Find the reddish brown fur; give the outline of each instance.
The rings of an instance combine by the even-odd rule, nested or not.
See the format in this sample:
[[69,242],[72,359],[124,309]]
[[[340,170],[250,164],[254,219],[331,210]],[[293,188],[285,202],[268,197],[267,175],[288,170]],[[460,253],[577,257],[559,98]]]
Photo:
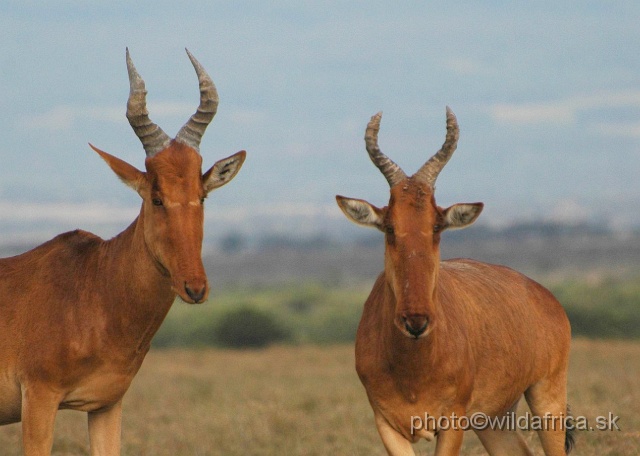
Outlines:
[[[140,215],[125,231],[109,241],[79,230],[63,234],[24,254],[0,260],[0,425],[23,420],[23,437],[26,456],[49,454],[56,409],[67,408],[88,412],[92,454],[119,454],[120,413],[121,401],[149,349],[151,340],[178,294],[186,302],[203,302],[209,289],[201,258],[203,231],[203,200],[207,193],[201,170],[202,158],[194,149],[174,141],[167,149],[146,160],[147,173],[141,172],[125,162],[96,149],[123,181],[137,190],[143,199]],[[235,175],[245,157],[244,151],[233,156],[236,168],[216,185],[223,185]],[[163,201],[159,207],[154,200]]]
[[[345,198],[338,196],[338,202],[349,217],[362,224],[373,224],[386,233],[385,270],[378,278],[365,304],[356,339],[356,368],[372,406],[380,435],[390,455],[412,455],[411,444],[422,437],[430,439],[437,435],[436,455],[459,454],[463,431],[428,428],[412,432],[412,417],[423,419],[426,413],[432,417],[470,416],[479,411],[496,418],[514,409],[523,393],[535,414],[561,416],[566,413],[566,381],[570,339],[570,326],[564,310],[551,293],[534,281],[508,268],[464,259],[440,261],[439,242],[447,212],[435,204],[432,188],[411,177],[392,187],[389,206],[379,209],[371,206],[374,222],[360,216],[361,212],[350,212]],[[523,440],[515,431],[486,430],[477,433],[490,454],[531,454]],[[565,434],[563,429],[539,433],[547,456],[564,454]],[[427,322],[427,329],[420,335],[411,334],[408,329],[415,329],[414,321]]]

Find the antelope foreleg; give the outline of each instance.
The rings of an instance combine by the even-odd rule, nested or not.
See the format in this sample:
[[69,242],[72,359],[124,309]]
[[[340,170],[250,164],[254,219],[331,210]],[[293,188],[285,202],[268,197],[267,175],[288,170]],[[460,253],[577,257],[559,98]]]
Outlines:
[[485,429],[481,431],[476,431],[476,434],[487,451],[492,456],[514,456],[518,455],[527,456],[533,456],[524,439],[517,430],[501,429]]
[[90,443],[91,456],[119,456],[121,444],[121,430],[122,402],[121,400],[109,408],[98,411],[88,413],[88,423]]
[[391,456],[416,456],[411,443],[403,436],[394,429],[381,414],[375,412],[375,421],[377,429],[387,452]]
[[459,455],[463,440],[464,432],[462,429],[452,429],[454,428],[443,431],[439,431],[437,435],[437,439],[435,452],[435,456],[440,456]]
[[22,390],[22,408],[21,412],[22,422],[22,429],[23,451],[25,456],[49,456],[52,450],[55,419],[61,398],[59,394],[45,386],[35,385],[23,385]]

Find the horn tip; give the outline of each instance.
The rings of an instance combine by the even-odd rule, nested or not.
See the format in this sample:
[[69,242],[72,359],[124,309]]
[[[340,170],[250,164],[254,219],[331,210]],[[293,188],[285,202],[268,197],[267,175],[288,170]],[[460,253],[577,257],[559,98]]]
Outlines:
[[382,115],[382,111],[379,111],[379,112],[372,116],[367,126],[367,130],[372,129],[379,129]]
[[451,127],[456,128],[458,127],[457,118],[449,106],[446,107],[446,111],[447,127],[449,128]]
[[201,67],[200,63],[199,62],[191,52],[185,47],[185,50],[192,64],[197,71],[200,71]]
[[133,90],[135,85],[136,90],[138,87],[138,85],[142,84],[142,88],[144,91],[144,82],[139,75],[131,57],[128,47],[126,49],[126,59],[127,71],[128,71],[131,88]]
[[452,109],[448,106],[446,106],[446,115],[447,119],[456,120],[456,117]]

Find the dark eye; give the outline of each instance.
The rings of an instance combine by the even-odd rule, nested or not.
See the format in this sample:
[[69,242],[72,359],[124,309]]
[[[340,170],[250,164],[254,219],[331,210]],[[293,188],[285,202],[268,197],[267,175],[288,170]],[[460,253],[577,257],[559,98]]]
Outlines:
[[200,203],[203,204],[204,204],[205,200],[205,198],[203,197],[200,199]]
[[395,234],[394,227],[390,225],[388,225],[385,227],[385,231],[387,235],[393,236]]
[[162,206],[163,204],[162,200],[159,198],[153,198],[152,200],[152,204],[155,206]]
[[436,233],[440,232],[442,228],[442,226],[438,224],[435,224],[433,228],[433,232]]

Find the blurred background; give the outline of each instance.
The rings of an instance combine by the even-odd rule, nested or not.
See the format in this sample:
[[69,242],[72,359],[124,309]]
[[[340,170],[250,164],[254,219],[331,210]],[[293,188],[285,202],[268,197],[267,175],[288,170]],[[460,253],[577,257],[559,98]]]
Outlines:
[[591,1],[515,3],[506,1],[429,2],[327,1],[222,2],[218,1],[5,1],[0,6],[0,93],[2,134],[0,138],[0,228],[5,238],[41,241],[62,230],[86,226],[108,237],[120,231],[136,215],[139,197],[122,186],[87,145],[88,141],[143,168],[144,154],[124,115],[128,93],[125,53],[127,45],[149,92],[150,116],[172,136],[195,110],[198,102],[197,80],[183,48],[188,47],[208,70],[220,90],[219,111],[203,140],[202,153],[207,164],[244,148],[250,157],[234,184],[219,191],[209,202],[207,236],[213,243],[229,231],[255,238],[266,234],[358,236],[359,230],[344,221],[333,200],[335,193],[363,198],[384,206],[388,185],[368,160],[362,135],[371,115],[383,110],[380,147],[410,174],[443,144],[445,129],[445,105],[453,107],[462,131],[458,151],[439,179],[437,196],[441,206],[461,201],[484,201],[487,207],[479,223],[498,228],[526,221],[595,225],[618,232],[629,232],[640,226],[640,180],[640,62],[637,58],[639,4],[630,0],[610,3]]
[[458,150],[438,179],[437,200],[442,207],[458,202],[484,201],[485,209],[475,227],[444,235],[442,257],[464,256],[510,265],[550,284],[576,277],[592,281],[636,277],[640,248],[640,79],[638,3],[585,1],[517,3],[502,1],[470,2],[354,2],[82,1],[4,1],[0,7],[0,125],[0,250],[6,255],[20,253],[61,232],[83,227],[107,239],[124,229],[138,214],[140,197],[124,186],[88,147],[89,142],[143,169],[144,154],[124,115],[129,91],[124,51],[127,46],[147,86],[150,117],[173,136],[198,105],[197,80],[183,48],[188,47],[216,81],[221,100],[218,113],[204,137],[201,149],[206,167],[242,148],[248,151],[248,161],[236,179],[207,199],[204,253],[214,288],[308,282],[370,284],[382,267],[382,235],[347,222],[335,203],[335,194],[363,198],[382,207],[388,200],[388,184],[366,155],[362,133],[372,113],[384,110],[379,142],[383,151],[412,174],[443,144],[445,129],[445,106],[452,106],[462,128]]
[[[212,287],[210,302],[204,306],[175,305],[155,340],[155,347],[252,347],[351,344],[365,298],[383,263],[383,235],[351,224],[335,205],[335,194],[365,199],[381,207],[388,202],[388,184],[366,155],[363,138],[367,122],[377,111],[384,111],[379,139],[380,148],[411,175],[441,146],[445,135],[445,105],[456,113],[462,131],[457,151],[439,178],[436,196],[440,206],[483,200],[486,209],[474,227],[443,235],[442,258],[469,257],[515,267],[551,288],[570,314],[574,335],[594,339],[637,339],[640,335],[640,58],[639,1],[402,1],[253,1],[5,0],[0,3],[0,252],[4,256],[21,253],[61,232],[82,227],[108,239],[127,227],[139,212],[139,196],[123,185],[88,146],[88,142],[143,169],[145,153],[125,118],[128,83],[125,61],[126,46],[147,86],[150,117],[172,137],[198,106],[198,82],[183,48],[187,47],[211,74],[220,94],[220,110],[201,141],[205,167],[239,150],[248,150],[247,162],[233,182],[210,195],[207,201],[204,255]],[[590,371],[603,373],[581,391],[595,409],[608,394],[606,375],[613,367],[584,365],[573,376],[584,380]],[[624,392],[616,391],[620,409],[638,403],[638,346],[633,342],[621,356],[634,358]],[[614,351],[609,345],[583,345],[577,345],[583,355],[601,350],[603,361]],[[592,454],[606,454],[612,443],[601,435],[590,437],[603,445]],[[349,364],[349,381],[358,382]]]

